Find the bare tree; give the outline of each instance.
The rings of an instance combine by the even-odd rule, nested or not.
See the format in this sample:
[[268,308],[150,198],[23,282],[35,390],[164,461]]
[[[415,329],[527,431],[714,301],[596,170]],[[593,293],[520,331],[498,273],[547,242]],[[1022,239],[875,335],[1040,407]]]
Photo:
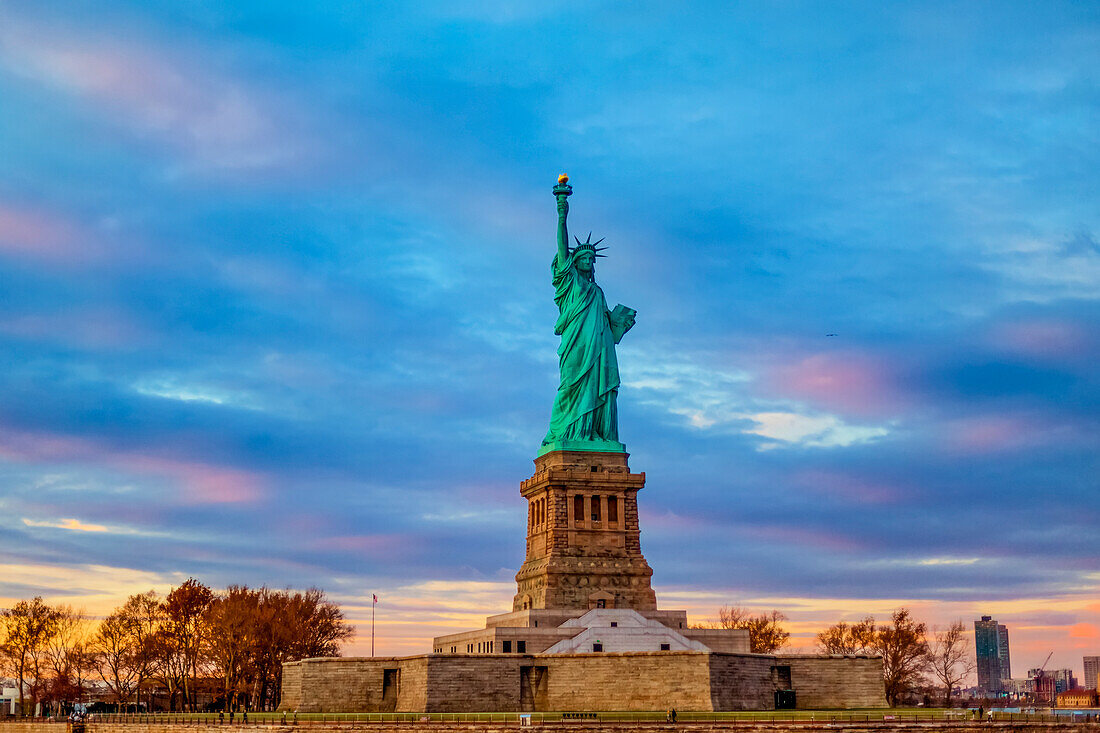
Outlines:
[[926,638],[926,624],[913,620],[908,609],[902,608],[893,612],[890,625],[878,627],[872,651],[882,657],[886,699],[891,706],[896,706],[901,695],[915,686],[920,682],[928,654],[928,644]]
[[934,676],[944,687],[944,707],[951,707],[951,698],[954,687],[961,685],[975,669],[975,662],[969,651],[970,645],[965,624],[959,619],[950,624],[946,629],[935,630],[927,655],[927,666]]
[[56,607],[57,621],[54,633],[47,644],[46,655],[49,679],[45,689],[46,695],[55,711],[64,702],[80,702],[85,694],[94,666],[90,651],[91,624],[83,611],[65,605]]
[[826,654],[868,654],[874,645],[876,629],[875,621],[873,617],[868,616],[858,622],[850,624],[842,621],[817,634],[819,649]]
[[137,594],[130,597],[122,609],[130,625],[134,648],[133,662],[136,674],[136,702],[140,703],[141,689],[154,673],[156,649],[156,636],[162,622],[163,608],[156,593],[151,590],[143,594]]
[[168,696],[170,711],[176,711],[177,698],[182,690],[188,670],[187,660],[180,648],[169,622],[165,621],[153,637],[151,654],[152,664],[150,671],[151,677],[164,689]]
[[718,620],[705,623],[702,627],[733,629],[745,629],[749,631],[750,652],[765,654],[774,653],[788,642],[790,635],[782,626],[782,622],[787,620],[786,616],[777,610],[759,614],[754,614],[749,610],[739,606],[724,606],[719,609]]
[[92,646],[95,662],[100,678],[111,689],[120,705],[128,702],[137,688],[138,680],[138,657],[131,621],[121,609],[117,609],[101,622],[94,637]]
[[[0,653],[4,656],[15,675],[21,715],[33,715],[42,691],[47,649],[50,640],[56,631],[58,620],[58,611],[44,602],[40,596],[28,601],[21,601],[11,608],[0,612],[3,643],[0,647]],[[30,706],[25,705],[24,695],[26,690],[30,692]]]

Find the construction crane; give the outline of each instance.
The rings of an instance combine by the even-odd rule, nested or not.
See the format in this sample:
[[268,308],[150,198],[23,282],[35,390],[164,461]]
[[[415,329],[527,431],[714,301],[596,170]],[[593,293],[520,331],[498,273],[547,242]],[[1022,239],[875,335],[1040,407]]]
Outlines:
[[[1035,677],[1036,693],[1036,702],[1038,702],[1039,694],[1039,689],[1044,676],[1044,672],[1045,668],[1053,656],[1053,651],[1052,649],[1039,669]],[[1051,707],[1054,708],[1056,704],[1056,682],[1052,679],[1051,692]]]

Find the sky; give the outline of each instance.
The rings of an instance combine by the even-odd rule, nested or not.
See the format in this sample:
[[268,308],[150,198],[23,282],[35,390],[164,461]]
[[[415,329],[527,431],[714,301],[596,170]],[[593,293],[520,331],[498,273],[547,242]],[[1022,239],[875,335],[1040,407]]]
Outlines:
[[511,2],[209,2],[0,0],[0,604],[37,594],[103,615],[133,592],[166,591],[191,575],[209,583],[323,588],[359,627],[348,654],[369,652],[371,593],[377,593],[377,650],[388,655],[427,652],[432,635],[482,626],[484,616],[509,610],[527,522],[518,482],[530,476],[558,383],[552,283],[556,175],[571,175],[571,230],[611,245],[595,274],[609,301],[638,309],[637,324],[620,345],[620,436],[648,484],[639,496],[643,544],[660,604],[704,621],[726,603],[786,613],[798,649],[829,624],[904,607],[935,626],[990,614],[1009,627],[1015,677],[1044,661],[1081,672],[1082,654],[1100,654],[1100,10],[1092,3]]

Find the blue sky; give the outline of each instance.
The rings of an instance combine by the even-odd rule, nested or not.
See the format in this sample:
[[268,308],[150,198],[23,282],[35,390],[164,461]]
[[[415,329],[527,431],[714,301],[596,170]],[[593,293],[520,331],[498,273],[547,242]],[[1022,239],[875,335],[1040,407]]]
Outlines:
[[612,245],[596,271],[609,301],[638,309],[638,324],[621,345],[620,434],[649,483],[641,496],[644,546],[662,604],[706,617],[724,602],[786,610],[802,645],[824,624],[906,604],[932,623],[991,612],[1012,629],[1016,677],[1057,648],[1055,663],[1079,668],[1081,653],[1100,654],[1100,370],[1100,11],[1089,3],[317,3],[11,2],[0,2],[0,436],[0,597],[41,594],[103,610],[128,593],[199,577],[208,582],[325,587],[359,621],[371,591],[384,597],[379,632],[389,653],[421,652],[431,636],[507,607],[522,554],[525,511],[517,491],[546,427],[557,379],[549,262],[554,250],[553,180],[565,170],[575,186],[570,224]]

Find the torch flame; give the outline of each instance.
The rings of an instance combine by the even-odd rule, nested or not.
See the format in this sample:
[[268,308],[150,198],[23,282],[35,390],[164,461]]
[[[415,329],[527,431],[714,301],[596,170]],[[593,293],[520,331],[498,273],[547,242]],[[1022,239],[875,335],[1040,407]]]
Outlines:
[[567,174],[563,173],[558,177],[558,185],[564,185],[568,182],[569,178]]

